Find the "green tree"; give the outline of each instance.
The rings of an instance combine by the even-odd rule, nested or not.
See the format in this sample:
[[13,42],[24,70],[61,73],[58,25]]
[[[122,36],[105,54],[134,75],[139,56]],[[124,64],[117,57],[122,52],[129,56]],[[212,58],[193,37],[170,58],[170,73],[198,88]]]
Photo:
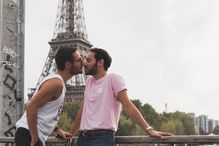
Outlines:
[[58,124],[61,128],[67,131],[69,131],[73,122],[76,117],[78,111],[80,107],[81,103],[80,101],[76,101],[73,103],[65,103],[63,107],[61,116],[59,121]]
[[[117,132],[117,135],[144,135],[145,133],[144,129],[143,129],[132,121],[126,114],[124,110],[123,109],[121,114],[119,128]],[[137,108],[141,113],[144,119],[146,119],[149,124],[153,126],[156,130],[159,124],[159,114],[148,104],[144,104],[142,107],[142,102],[141,104],[140,100],[132,100],[132,102]]]
[[160,128],[160,120],[161,122],[160,116],[151,105],[147,104],[144,104],[142,108],[142,112],[141,112],[144,118],[150,125],[154,127],[154,128],[159,130]]
[[119,124],[118,129],[116,133],[116,135],[124,136],[127,135],[131,135],[132,130],[133,126],[133,123],[130,118],[128,118],[123,114],[121,114]]
[[[141,101],[139,100],[132,100],[133,104],[136,106],[143,116],[146,121],[153,127],[158,130],[166,131],[171,132],[175,134],[187,134],[185,135],[195,134],[195,131],[194,124],[193,120],[189,117],[183,112],[175,111],[177,112],[171,113],[164,113],[160,114],[156,112],[154,108],[151,105],[147,104],[142,105]],[[59,125],[65,130],[70,130],[72,124],[75,118],[80,107],[81,103],[80,101],[77,101],[73,103],[65,103],[63,108],[61,117],[59,121]],[[125,113],[122,109],[117,135],[144,135],[145,131],[131,120]],[[213,131],[217,132],[217,128]]]
[[[125,136],[130,135],[141,135],[145,133],[145,131],[139,126],[132,121],[126,114],[124,110],[122,110],[120,118],[119,127],[117,132],[115,133],[118,135],[127,135]],[[142,109],[142,102],[141,104],[140,100],[132,100],[132,102],[140,112],[144,111]]]
[[184,133],[186,135],[192,135],[196,134],[195,131],[195,124],[192,118],[187,116],[188,115],[185,115],[182,120],[185,130]]
[[219,126],[216,126],[213,131],[213,134],[218,135],[219,135]]
[[[161,118],[161,130],[168,131],[169,131],[175,134],[179,134],[190,135],[195,134],[195,126],[193,121],[186,113],[177,111],[173,113],[163,113],[162,117]],[[168,127],[165,127],[166,126]]]
[[170,132],[174,134],[182,135],[184,133],[184,129],[182,121],[178,120],[180,119],[177,119],[173,120],[175,119],[171,119],[166,122],[161,124],[161,129],[162,131],[166,131]]
[[80,101],[76,101],[73,103],[65,103],[63,108],[62,112],[67,112],[68,113],[68,117],[69,115],[72,120],[76,118],[77,113],[80,107],[81,103]]
[[67,131],[70,130],[72,123],[72,119],[71,119],[66,111],[64,111],[61,115],[60,119],[58,123],[58,126],[59,124],[62,129]]
[[141,113],[142,111],[142,102],[140,100],[136,99],[135,100],[131,100],[132,102],[137,108]]

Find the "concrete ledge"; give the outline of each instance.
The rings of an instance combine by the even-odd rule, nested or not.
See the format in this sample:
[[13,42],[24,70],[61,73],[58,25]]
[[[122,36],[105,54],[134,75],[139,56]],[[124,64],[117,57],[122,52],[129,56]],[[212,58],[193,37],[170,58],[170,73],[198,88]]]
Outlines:
[[[169,136],[163,137],[163,139],[156,138],[145,136],[116,136],[116,144],[136,144],[145,143],[164,144],[214,144],[218,143],[219,145],[219,136],[215,136],[199,135],[178,135],[176,136]],[[58,139],[54,137],[49,137],[47,141],[47,143],[65,143],[66,141],[67,140]],[[14,137],[0,137],[0,143],[13,143],[14,141]],[[73,137],[73,141],[77,139],[77,137]]]

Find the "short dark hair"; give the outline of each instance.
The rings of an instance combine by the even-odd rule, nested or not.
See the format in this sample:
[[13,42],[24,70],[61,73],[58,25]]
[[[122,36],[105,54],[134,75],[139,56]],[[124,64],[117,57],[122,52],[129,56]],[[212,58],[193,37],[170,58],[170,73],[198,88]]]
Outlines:
[[68,61],[72,61],[72,54],[76,52],[77,49],[76,48],[64,46],[65,47],[60,47],[55,56],[55,60],[57,67],[58,70],[64,70],[65,66],[65,63]]
[[99,48],[91,48],[90,52],[93,52],[95,54],[95,58],[97,62],[101,60],[102,58],[104,61],[104,69],[107,71],[111,64],[112,60],[111,56],[108,54],[108,52],[103,49]]

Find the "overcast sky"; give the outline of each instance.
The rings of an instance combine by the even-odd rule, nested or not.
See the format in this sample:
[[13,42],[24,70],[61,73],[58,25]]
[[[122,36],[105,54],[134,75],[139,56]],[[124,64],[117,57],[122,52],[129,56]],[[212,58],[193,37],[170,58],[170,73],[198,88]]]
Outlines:
[[[138,99],[145,103],[149,103],[158,112],[164,112],[166,102],[168,112],[173,112],[177,110],[187,112],[194,112],[197,116],[203,114],[207,115],[211,119],[215,119],[219,120],[219,29],[219,0],[117,0],[84,0],[84,10],[88,36],[89,41],[95,46],[105,48],[111,55],[113,59],[112,66],[109,71],[116,73],[122,76],[126,82],[128,93],[131,99]],[[29,87],[34,87],[40,76],[44,64],[50,48],[48,43],[52,38],[54,30],[55,24],[58,0],[39,0],[35,1],[26,1],[25,48],[25,93]]]

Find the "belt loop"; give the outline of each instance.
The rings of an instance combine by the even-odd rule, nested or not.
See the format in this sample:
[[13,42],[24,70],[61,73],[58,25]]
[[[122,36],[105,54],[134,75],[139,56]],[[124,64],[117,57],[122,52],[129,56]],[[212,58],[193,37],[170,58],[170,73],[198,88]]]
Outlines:
[[88,131],[82,131],[82,135],[83,137],[87,136],[86,132]]

